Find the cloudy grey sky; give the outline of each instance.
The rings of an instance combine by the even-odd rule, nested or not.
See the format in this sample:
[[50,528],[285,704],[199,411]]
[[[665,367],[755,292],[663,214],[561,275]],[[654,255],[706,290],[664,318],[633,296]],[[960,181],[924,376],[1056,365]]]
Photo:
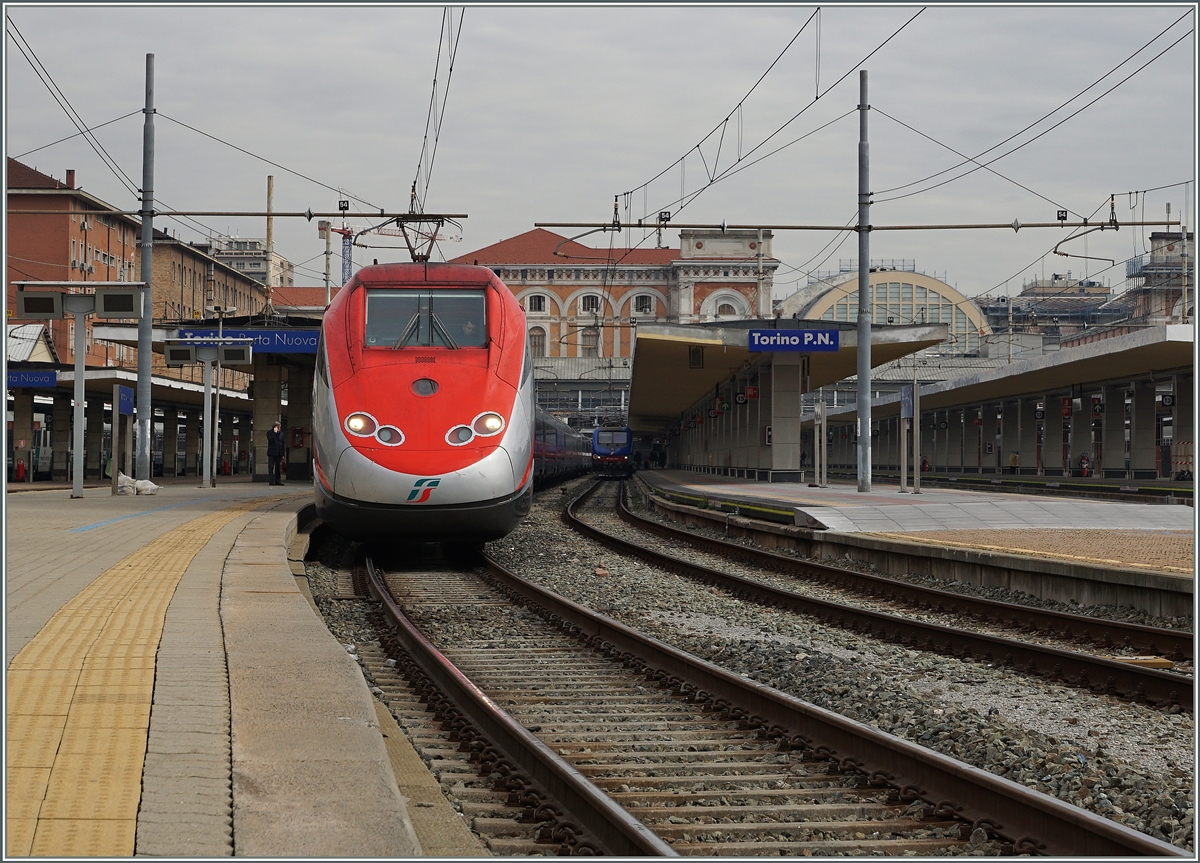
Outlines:
[[[429,212],[467,213],[462,241],[440,246],[446,257],[464,254],[549,221],[608,221],[615,195],[628,192],[632,218],[672,208],[706,183],[705,164],[723,171],[828,126],[709,187],[674,218],[688,223],[844,224],[856,214],[858,121],[856,107],[860,61],[869,72],[872,220],[876,225],[1054,221],[1056,209],[1106,219],[1112,193],[1120,221],[1195,209],[1196,50],[1194,5],[929,7],[906,26],[921,6],[825,6],[809,24],[815,6],[467,7],[426,204]],[[181,127],[170,117],[391,211],[406,209],[421,150],[443,15],[442,7],[199,6],[9,6],[5,64],[5,152],[58,178],[74,167],[79,185],[120,208],[136,209],[136,201],[81,138],[22,155],[76,131],[11,38],[14,24],[84,121],[93,126],[142,108],[146,52],[156,54],[156,195],[178,210],[264,210],[266,174],[275,174],[276,210],[336,210],[337,194]],[[1144,250],[1150,229],[1124,228],[1067,244],[1073,253],[1117,260],[1117,265],[1048,255],[1065,230],[875,232],[870,257],[910,260],[969,294],[1019,289],[1022,280],[1069,269],[1121,285],[1125,259]],[[804,271],[831,270],[858,254],[856,236],[787,231],[776,235],[777,297],[805,285]],[[984,170],[924,192],[937,180],[886,193],[957,164],[990,148],[1092,87],[1083,95],[988,157],[1028,141],[1117,84],[1174,42],[1175,46],[1073,118],[991,166],[1009,181]],[[314,223],[276,221],[277,249],[301,267],[298,283],[321,284],[323,246]],[[141,182],[141,113],[98,130],[97,137],[136,184]],[[729,115],[802,26],[803,31],[728,123],[718,157],[715,139],[674,164]],[[219,232],[263,237],[263,220],[203,219]],[[406,260],[400,251],[359,249],[356,259]],[[155,224],[193,240],[199,233],[160,218]],[[798,117],[752,156],[745,155],[797,113]],[[1164,35],[1110,76],[1096,81],[1165,31]]]

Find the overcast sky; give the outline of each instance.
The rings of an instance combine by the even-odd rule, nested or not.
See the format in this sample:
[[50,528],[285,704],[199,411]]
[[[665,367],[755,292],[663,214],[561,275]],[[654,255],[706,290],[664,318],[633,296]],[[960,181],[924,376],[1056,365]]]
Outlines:
[[[678,210],[680,194],[699,191],[715,161],[718,172],[750,161],[855,109],[860,65],[869,72],[872,221],[875,225],[1050,222],[1059,210],[1106,220],[1114,192],[1118,221],[1195,210],[1195,18],[1192,6],[1069,7],[928,7],[905,27],[921,6],[825,7],[808,25],[814,6],[590,8],[476,6],[466,8],[426,203],[428,212],[467,213],[462,240],[440,245],[450,258],[532,229],[535,222],[610,221],[614,196],[631,191],[629,217]],[[265,210],[266,174],[274,173],[276,210],[335,210],[338,194],[175,124],[168,116],[390,211],[407,210],[426,126],[443,12],[441,7],[5,6],[11,30],[5,44],[6,153],[58,178],[74,167],[79,185],[121,209],[138,203],[81,137],[24,155],[76,131],[12,40],[14,24],[87,125],[101,124],[144,106],[145,54],[156,54],[156,196],[162,205],[191,210]],[[1150,230],[1125,227],[1068,243],[1064,250],[1118,263],[1048,255],[1067,232],[1057,229],[879,232],[871,236],[871,259],[907,259],[968,293],[1019,291],[1022,280],[1069,270],[1122,285],[1126,259],[1145,250]],[[857,214],[857,112],[713,185],[675,215],[675,222],[781,225],[844,224]],[[858,254],[856,235],[788,231],[776,233],[777,297],[804,286],[809,272],[834,270]],[[938,180],[886,193],[948,168],[985,151],[1092,87],[1088,92],[986,158],[1030,140],[1121,81],[1177,40],[1175,46],[1073,118],[991,166],[1008,180],[984,170],[908,198],[882,200],[926,188]],[[322,284],[324,246],[314,222],[276,220],[276,247],[298,267],[298,284]],[[137,113],[95,133],[136,187],[141,181],[142,114]],[[723,121],[803,26],[801,34],[730,120],[718,155],[717,136],[679,165],[673,164]],[[264,220],[206,218],[210,229],[245,236],[265,236]],[[356,261],[408,259],[406,251],[356,249]],[[197,240],[199,232],[160,217],[155,225]],[[1165,30],[1165,35],[1097,85],[1097,81]],[[749,158],[746,154],[800,111],[800,116]],[[609,237],[596,235],[582,242],[607,247]],[[440,85],[448,72],[443,45]]]

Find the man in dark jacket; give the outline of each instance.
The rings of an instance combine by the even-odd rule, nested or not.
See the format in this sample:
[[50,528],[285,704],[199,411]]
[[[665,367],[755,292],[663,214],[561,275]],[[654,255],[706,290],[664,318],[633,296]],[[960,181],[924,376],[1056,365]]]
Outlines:
[[275,422],[267,435],[267,454],[269,481],[269,485],[282,485],[280,478],[280,462],[284,455],[284,438],[281,428],[281,423]]

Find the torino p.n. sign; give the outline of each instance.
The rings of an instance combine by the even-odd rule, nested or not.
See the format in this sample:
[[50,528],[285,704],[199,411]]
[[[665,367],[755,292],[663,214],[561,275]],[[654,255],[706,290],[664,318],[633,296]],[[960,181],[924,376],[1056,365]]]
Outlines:
[[789,351],[806,352],[829,351],[835,352],[839,350],[839,330],[802,330],[750,329],[749,335],[748,349],[753,352],[776,352]]

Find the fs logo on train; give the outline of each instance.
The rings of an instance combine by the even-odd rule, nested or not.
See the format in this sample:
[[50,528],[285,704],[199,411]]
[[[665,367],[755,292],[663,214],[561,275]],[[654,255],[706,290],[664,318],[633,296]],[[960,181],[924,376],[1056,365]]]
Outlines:
[[432,490],[440,484],[440,478],[422,478],[416,480],[413,487],[408,496],[407,502],[412,502],[423,503],[429,500]]

